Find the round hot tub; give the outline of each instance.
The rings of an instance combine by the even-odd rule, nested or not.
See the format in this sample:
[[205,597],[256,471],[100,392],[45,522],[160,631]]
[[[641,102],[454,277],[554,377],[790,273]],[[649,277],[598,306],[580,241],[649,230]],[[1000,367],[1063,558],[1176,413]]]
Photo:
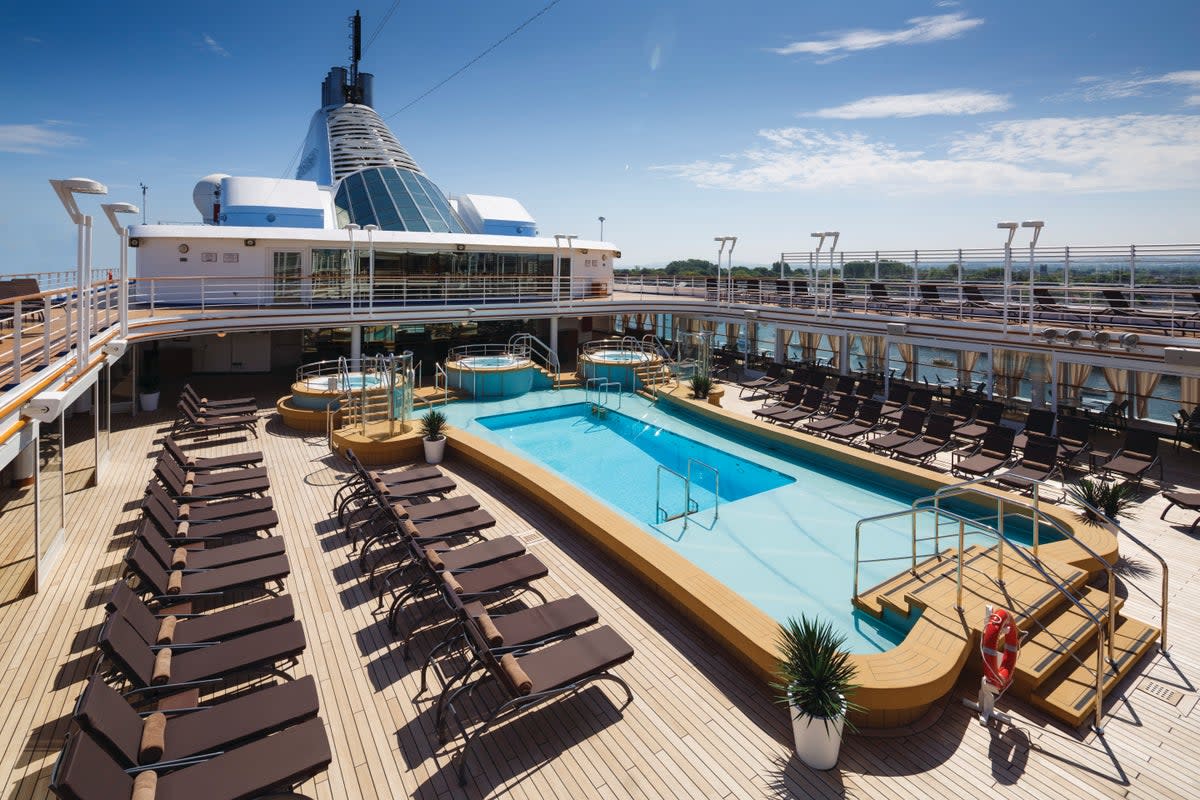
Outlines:
[[579,368],[585,380],[602,379],[619,385],[622,391],[635,391],[642,383],[647,370],[661,364],[661,357],[639,350],[616,348],[604,348],[581,353],[579,360]]
[[349,372],[344,377],[336,374],[310,377],[296,381],[292,386],[292,405],[297,408],[325,411],[331,403],[335,403],[347,391],[357,392],[378,388],[383,385],[383,377],[376,374],[365,375],[359,372]]
[[532,388],[536,369],[532,359],[512,352],[480,355],[463,355],[447,359],[445,366],[449,386],[465,392],[476,398],[498,398],[522,395]]

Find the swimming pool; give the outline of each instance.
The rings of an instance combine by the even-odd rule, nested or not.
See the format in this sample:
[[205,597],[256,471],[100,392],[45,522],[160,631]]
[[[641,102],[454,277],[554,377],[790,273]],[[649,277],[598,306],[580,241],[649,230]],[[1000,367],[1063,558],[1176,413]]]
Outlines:
[[510,354],[501,354],[502,355],[467,356],[455,360],[455,364],[464,369],[500,369],[531,365],[530,359]]

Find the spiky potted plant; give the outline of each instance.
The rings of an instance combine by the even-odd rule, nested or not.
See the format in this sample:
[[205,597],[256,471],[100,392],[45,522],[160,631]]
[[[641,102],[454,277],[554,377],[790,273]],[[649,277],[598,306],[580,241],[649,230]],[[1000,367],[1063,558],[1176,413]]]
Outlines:
[[709,375],[697,374],[690,379],[689,384],[694,398],[699,399],[707,399],[713,385],[712,379]]
[[1125,514],[1135,498],[1136,488],[1126,480],[1110,483],[1100,480],[1090,480],[1084,477],[1074,486],[1065,488],[1065,493],[1081,507],[1079,517],[1091,523],[1099,523],[1099,517],[1093,509],[1097,509],[1113,521]]
[[799,619],[790,618],[780,627],[778,644],[780,653],[780,682],[774,685],[779,692],[779,700],[790,707],[797,756],[807,765],[815,769],[829,770],[836,765],[847,715],[850,711],[862,710],[849,700],[855,688],[855,668],[844,649],[845,637],[835,631],[831,624],[814,619],[802,614]]
[[439,464],[443,459],[446,442],[445,429],[447,425],[447,418],[443,413],[436,410],[430,410],[421,419],[421,431],[426,462],[430,464]]

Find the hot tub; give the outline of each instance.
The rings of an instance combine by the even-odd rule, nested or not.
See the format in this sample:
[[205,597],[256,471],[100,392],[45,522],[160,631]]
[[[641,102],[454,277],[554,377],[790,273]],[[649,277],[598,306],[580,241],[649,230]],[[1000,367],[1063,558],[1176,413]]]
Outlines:
[[525,356],[512,353],[499,353],[482,355],[465,355],[448,359],[445,366],[449,386],[465,392],[476,398],[493,398],[512,397],[524,394],[532,389],[536,368],[532,360]]

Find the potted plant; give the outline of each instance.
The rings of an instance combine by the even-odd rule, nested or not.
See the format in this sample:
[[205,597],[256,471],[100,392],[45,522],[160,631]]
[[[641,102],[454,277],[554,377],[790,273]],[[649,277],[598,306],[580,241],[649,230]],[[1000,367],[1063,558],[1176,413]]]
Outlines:
[[139,378],[139,402],[142,410],[150,412],[158,410],[160,396],[160,380],[156,372],[145,370]]
[[447,426],[447,419],[444,414],[436,410],[431,410],[421,418],[421,430],[426,461],[430,464],[440,463],[443,459],[446,441],[445,430]]
[[1127,481],[1108,483],[1102,480],[1091,480],[1084,478],[1079,481],[1077,485],[1066,488],[1065,493],[1081,506],[1079,517],[1091,523],[1099,523],[1100,519],[1093,509],[1097,509],[1109,518],[1114,520],[1126,513],[1129,507],[1133,503],[1137,488]]
[[689,384],[694,398],[699,399],[706,399],[711,391],[713,383],[710,376],[701,374],[697,374],[691,378]]
[[798,619],[790,618],[780,627],[779,640],[781,681],[775,685],[781,701],[790,707],[797,756],[807,765],[816,769],[831,769],[836,765],[847,714],[851,711],[862,710],[848,699],[855,688],[855,669],[844,649],[845,637],[835,631],[831,624],[802,616]]

